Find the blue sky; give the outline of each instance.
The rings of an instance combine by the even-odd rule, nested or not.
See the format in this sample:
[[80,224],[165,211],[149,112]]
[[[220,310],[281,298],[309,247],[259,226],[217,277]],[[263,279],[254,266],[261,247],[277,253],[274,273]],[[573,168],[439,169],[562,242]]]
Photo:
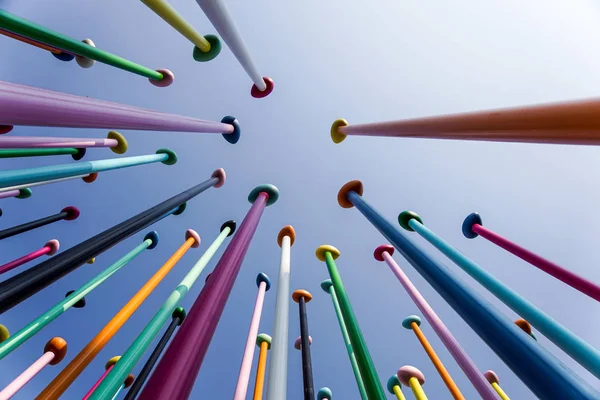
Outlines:
[[[599,7],[591,1],[503,1],[359,2],[351,5],[343,0],[290,2],[233,0],[228,3],[260,72],[273,78],[277,87],[270,97],[258,101],[248,95],[251,83],[226,46],[216,60],[203,65],[192,60],[192,46],[138,1],[81,2],[73,0],[33,1],[0,0],[2,8],[76,38],[92,38],[97,46],[153,68],[170,68],[177,78],[171,88],[154,88],[146,79],[99,64],[88,70],[56,60],[46,52],[0,37],[0,79],[65,92],[212,120],[231,114],[239,118],[243,131],[239,144],[229,145],[220,135],[123,131],[131,146],[127,155],[149,154],[162,147],[171,147],[181,158],[175,166],[151,165],[104,173],[91,185],[78,181],[36,188],[30,200],[1,199],[3,228],[57,212],[69,204],[81,208],[79,220],[62,222],[0,242],[3,263],[38,248],[55,237],[67,248],[208,177],[217,166],[227,169],[228,181],[224,188],[209,190],[191,201],[184,215],[164,219],[153,227],[162,237],[157,249],[143,254],[89,296],[87,309],[69,311],[0,363],[0,387],[6,385],[40,355],[46,340],[59,335],[68,341],[70,361],[183,241],[185,228],[196,229],[205,243],[188,253],[63,397],[80,398],[101,374],[107,359],[123,352],[216,235],[223,221],[234,218],[240,221],[248,209],[247,194],[259,183],[274,183],[282,191],[279,202],[265,211],[197,380],[192,398],[228,399],[233,393],[256,291],[255,275],[263,270],[276,282],[279,260],[276,235],[285,224],[294,225],[298,239],[292,250],[292,289],[307,288],[315,297],[308,306],[315,386],[330,386],[336,399],[359,399],[329,296],[320,291],[319,283],[327,277],[325,266],[314,258],[314,249],[323,242],[337,246],[343,255],[337,262],[382,381],[406,363],[419,367],[426,375],[425,389],[430,398],[443,399],[450,397],[413,334],[400,327],[403,317],[419,312],[385,265],[374,260],[371,251],[384,240],[356,210],[341,209],[336,202],[337,190],[350,179],[362,179],[366,198],[392,221],[405,208],[418,212],[430,227],[520,293],[594,345],[600,346],[599,304],[481,239],[466,240],[459,231],[463,218],[472,211],[479,211],[488,227],[598,283],[597,252],[600,163],[597,148],[589,147],[350,137],[341,145],[332,144],[328,132],[332,121],[339,116],[356,123],[591,97],[600,85],[600,58],[594,50],[600,40]],[[397,260],[482,371],[496,371],[506,392],[514,399],[534,399],[533,395],[410,266],[398,256]],[[138,244],[147,230],[123,242],[5,314],[0,320],[14,332]],[[467,399],[478,396],[426,322],[421,326]],[[11,135],[105,137],[105,130],[18,128]],[[202,33],[215,33],[194,0],[172,0],[172,4]],[[288,400],[302,399],[301,354],[291,349],[288,372]],[[441,260],[513,320],[518,317],[423,241],[413,236],[434,257]],[[33,399],[66,363],[44,369],[15,399]],[[4,169],[72,162],[69,156],[0,161]],[[540,335],[540,343],[599,390],[599,382]],[[260,332],[271,333],[275,291],[267,292]],[[300,332],[296,306],[290,308],[290,346]],[[189,308],[201,288],[206,271],[182,304]],[[116,157],[109,150],[90,150],[86,160]]]

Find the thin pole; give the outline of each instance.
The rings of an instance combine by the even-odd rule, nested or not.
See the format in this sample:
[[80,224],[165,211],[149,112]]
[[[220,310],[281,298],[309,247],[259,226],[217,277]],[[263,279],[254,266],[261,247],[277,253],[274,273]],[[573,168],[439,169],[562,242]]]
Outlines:
[[119,133],[114,131],[109,131],[107,138],[77,138],[55,137],[34,137],[16,136],[0,137],[0,148],[5,149],[44,149],[48,150],[52,149],[69,148],[111,148],[112,151],[118,154],[124,154],[128,148],[128,144],[124,136]]
[[81,178],[85,183],[91,183],[95,181],[98,175],[96,172],[92,174],[87,174],[58,179],[53,180],[43,181],[34,182],[26,184],[18,185],[2,188],[0,188],[0,193],[3,193],[7,191],[11,191],[17,189],[31,188],[32,187],[45,185],[70,180]]
[[[105,371],[97,381],[89,390],[85,395],[82,400],[88,400],[92,394],[98,386],[105,378],[111,370],[116,362],[118,359],[118,357],[114,357],[108,362],[112,364],[107,363],[105,367]],[[117,360],[113,360],[116,358]]]
[[494,389],[502,400],[511,400],[499,385],[499,381],[498,377],[495,373],[494,371],[489,370],[484,373],[484,375],[490,384]]
[[268,351],[271,347],[272,338],[268,335],[263,333],[258,335],[256,339],[256,344],[260,349],[256,375],[255,380],[255,386],[253,396],[253,400],[263,400],[263,392],[266,367]]
[[315,400],[312,366],[310,347],[312,341],[310,339],[308,327],[308,320],[307,316],[306,303],[312,300],[312,296],[307,290],[296,290],[292,295],[292,299],[299,304],[299,313],[301,336],[302,369],[303,373],[304,397],[305,400]]
[[397,375],[401,383],[405,385],[410,387],[416,399],[417,400],[427,400],[428,398],[423,390],[422,386],[425,382],[425,378],[422,372],[416,368],[408,365],[405,365],[398,370]]
[[8,238],[52,223],[63,220],[70,221],[77,219],[80,213],[78,209],[73,206],[65,207],[65,208],[58,213],[9,228],[0,231],[0,240]]
[[179,330],[149,379],[139,398],[141,400],[183,400],[189,397],[224,308],[235,281],[244,258],[265,207],[274,203],[278,197],[278,189],[272,185],[260,185],[250,193],[249,200],[253,204],[232,240],[214,269],[209,279],[190,310],[186,322]]
[[43,247],[37,250],[23,256],[10,262],[0,266],[0,274],[7,272],[24,264],[35,259],[44,255],[53,256],[59,249],[60,244],[58,240],[53,239],[45,243]]
[[13,189],[13,190],[2,192],[0,192],[0,199],[12,197],[16,197],[18,199],[25,199],[31,197],[32,193],[33,192],[29,189]]
[[15,149],[8,149],[0,150],[0,158],[16,158],[31,157],[44,156],[67,155],[71,155],[74,160],[81,160],[86,153],[84,149],[72,148],[35,148],[31,149],[27,148],[17,148]]
[[397,400],[406,400],[405,396],[403,394],[401,387],[401,383],[398,378],[397,374],[394,374],[388,379],[387,384],[387,389],[390,393],[395,395]]
[[61,50],[51,46],[46,45],[37,41],[15,34],[9,31],[3,30],[5,29],[0,29],[0,34],[14,39],[33,46],[50,52],[54,54],[59,55],[63,53]]

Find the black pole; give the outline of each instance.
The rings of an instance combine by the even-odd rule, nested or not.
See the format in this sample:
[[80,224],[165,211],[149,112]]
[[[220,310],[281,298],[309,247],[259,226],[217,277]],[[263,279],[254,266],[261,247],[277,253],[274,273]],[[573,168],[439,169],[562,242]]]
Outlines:
[[176,212],[179,206],[212,186],[219,187],[225,182],[225,171],[218,170],[213,173],[211,178],[145,211],[88,239],[69,249],[47,260],[0,283],[0,313],[5,312],[79,267],[116,244],[152,224],[167,214]]
[[0,231],[0,240],[47,225],[64,219],[68,221],[76,219],[79,215],[79,211],[76,207],[70,206],[63,209],[59,213],[42,218],[9,228]]
[[309,334],[306,307],[307,299],[309,302],[312,298],[309,293],[303,290],[298,290],[293,293],[293,297],[294,301],[298,302],[299,306],[300,327],[301,333],[301,342],[302,364],[304,391],[304,400],[315,400],[311,355]]
[[173,318],[167,329],[154,349],[152,353],[144,365],[137,378],[126,394],[124,400],[134,400],[142,388],[146,380],[160,356],[169,341],[177,326],[181,325],[186,315],[185,310],[181,307],[177,307],[172,314]]

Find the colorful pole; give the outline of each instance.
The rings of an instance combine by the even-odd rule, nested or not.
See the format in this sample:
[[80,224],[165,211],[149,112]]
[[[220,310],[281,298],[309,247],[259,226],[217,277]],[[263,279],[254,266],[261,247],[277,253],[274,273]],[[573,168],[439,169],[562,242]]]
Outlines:
[[61,50],[54,47],[48,46],[44,44],[37,41],[33,40],[27,38],[2,29],[0,29],[0,34],[28,44],[33,46],[50,52],[57,58],[62,61],[69,61],[73,60],[74,56],[70,54],[62,52]]
[[502,400],[510,400],[510,399],[499,385],[499,380],[497,374],[493,371],[489,370],[484,373],[485,377],[497,393]]
[[270,363],[267,378],[267,392],[266,396],[267,400],[279,400],[287,397],[287,393],[288,340],[289,324],[290,285],[291,267],[291,262],[290,258],[291,248],[297,238],[293,226],[287,225],[278,233],[277,242],[281,250],[280,263],[275,306],[272,334],[273,338]]
[[46,343],[44,350],[44,354],[7,386],[0,392],[0,400],[8,400],[20,390],[47,365],[56,365],[65,357],[67,350],[67,344],[65,340],[59,337],[55,337]]
[[346,325],[356,358],[360,373],[369,399],[385,399],[385,394],[361,331],[351,305],[340,275],[334,260],[338,258],[340,254],[338,249],[329,245],[322,245],[316,249],[316,255],[319,260],[326,262],[327,268],[340,304],[343,318]]
[[31,149],[35,148],[42,149],[67,148],[71,147],[76,148],[90,148],[94,147],[101,148],[110,148],[115,154],[124,154],[128,148],[128,143],[124,136],[115,131],[110,131],[106,139],[100,138],[73,138],[51,137],[27,137],[23,136],[17,137],[0,137],[0,148],[5,149]]
[[[71,306],[74,308],[84,308],[86,305],[86,301],[85,297],[81,297],[81,298]],[[65,294],[65,298],[68,298],[71,294],[75,293],[75,290],[70,290]]]
[[267,96],[273,91],[274,83],[270,78],[261,76],[258,71],[252,60],[239,31],[231,15],[227,6],[223,0],[196,0],[223,40],[228,46],[240,64],[254,83],[251,90],[251,95],[256,98],[262,98]]
[[137,378],[129,390],[124,400],[134,400],[139,392],[153,368],[177,327],[181,325],[185,319],[186,313],[183,307],[176,307],[172,314],[172,319],[169,325],[140,372]]
[[34,182],[26,184],[11,186],[3,188],[0,188],[0,193],[3,193],[7,191],[18,190],[25,188],[29,188],[39,186],[56,183],[64,181],[76,179],[80,178],[86,183],[92,183],[97,179],[98,173],[93,173],[86,175],[81,175],[70,177],[58,179],[43,181]]
[[514,321],[514,322],[518,327],[529,335],[534,339],[537,340],[537,339],[534,334],[531,326],[526,320],[522,319],[518,319]]
[[130,374],[129,373],[125,381],[121,384],[119,388],[115,394],[112,398],[112,400],[116,400],[122,390],[131,386],[135,379],[134,375]]
[[25,148],[23,149],[10,149],[0,150],[0,158],[16,158],[31,157],[44,156],[67,155],[71,155],[73,159],[77,161],[82,159],[85,155],[87,151],[83,148],[37,148],[31,149]]
[[170,71],[165,69],[153,70],[113,54],[101,50],[90,44],[76,40],[57,32],[51,30],[19,17],[4,10],[0,10],[0,28],[27,38],[71,53],[77,56],[83,57],[93,60],[148,78],[153,85],[159,87],[165,87],[171,85],[174,80],[174,75]]
[[120,356],[115,356],[108,360],[108,361],[105,365],[105,371],[97,381],[90,389],[83,398],[82,400],[88,400],[91,395],[102,381],[103,381],[110,371],[114,366],[120,358]]
[[269,277],[262,272],[257,275],[256,282],[258,287],[258,291],[254,309],[251,320],[249,331],[236,386],[233,399],[236,400],[245,400],[248,387],[254,352],[254,347],[260,323],[265,294],[271,287],[271,283]]
[[410,386],[415,396],[416,400],[427,400],[427,397],[423,391],[422,386],[425,382],[424,376],[422,372],[413,366],[405,365],[398,370],[397,375],[401,383],[405,385]]
[[0,199],[14,197],[18,199],[25,199],[31,197],[32,193],[32,192],[29,188],[26,188],[22,189],[16,189],[4,192],[0,192]]
[[260,349],[256,375],[255,380],[255,385],[253,397],[253,400],[262,400],[263,396],[264,381],[266,369],[267,355],[268,351],[271,347],[272,338],[268,335],[263,333],[258,335],[256,339],[256,344]]
[[447,327],[392,257],[394,251],[394,247],[390,245],[381,245],[375,250],[374,255],[375,259],[379,261],[385,261],[398,279],[413,301],[428,321],[437,335],[478,392],[482,399],[489,400],[496,400],[496,397],[485,380],[480,371],[472,360],[458,342]]
[[471,239],[480,236],[527,262],[575,289],[600,302],[600,286],[536,254],[507,239],[483,226],[482,220],[478,213],[472,213],[463,221],[462,231],[465,237]]
[[404,228],[416,232],[435,247],[499,299],[518,314],[524,317],[543,334],[585,368],[600,379],[600,351],[572,332],[565,326],[554,320],[550,316],[518,294],[446,242],[425,226],[419,216],[412,212],[404,212],[399,215],[399,220]]
[[362,378],[359,371],[356,359],[344,320],[341,311],[338,298],[333,287],[332,281],[329,279],[322,282],[320,285],[323,291],[330,294],[333,302],[334,308],[346,349],[348,353],[351,365],[359,391],[362,400],[368,400]]
[[76,290],[68,292],[66,297],[61,301],[27,325],[8,339],[0,344],[0,360],[5,357],[65,312],[71,307],[82,308],[85,304],[84,297],[118,271],[146,249],[154,249],[158,243],[158,234],[154,231],[150,231],[144,238],[143,242],[89,281]]
[[317,400],[332,400],[332,392],[328,387],[324,387],[320,389],[317,394]]
[[253,204],[232,240],[214,269],[210,278],[202,290],[189,312],[186,322],[179,330],[151,376],[139,399],[164,400],[182,400],[188,398],[209,346],[247,250],[265,207],[276,202],[279,195],[278,189],[272,185],[259,185],[251,192],[248,198]]
[[386,220],[362,198],[362,182],[352,181],[342,187],[338,195],[338,203],[345,208],[356,207],[401,253],[407,260],[440,294],[448,303],[537,396],[541,398],[572,398],[592,400],[598,398],[600,394],[588,384],[582,381],[563,365],[535,342],[523,337],[516,326],[492,307],[477,294],[457,279],[449,269],[430,258],[398,231],[391,223]]
[[[217,237],[186,275],[176,288],[169,296],[151,320],[126,351],[120,361],[99,388],[96,394],[93,398],[98,399],[110,398],[128,373],[132,371],[170,316],[174,315],[175,311],[211,259],[227,237],[231,236],[237,227],[235,221],[231,220],[226,222],[221,226],[220,233]],[[130,389],[129,393],[140,391],[143,381],[141,381],[134,391]],[[146,380],[152,367],[146,373],[140,374],[140,378]],[[158,359],[158,353],[153,363],[153,366]]]
[[53,256],[59,249],[60,245],[58,240],[53,239],[45,243],[43,247],[37,250],[3,265],[0,266],[0,274],[7,272],[26,263],[44,255]]
[[94,236],[65,251],[58,254],[51,259],[43,262],[0,283],[0,313],[13,307],[52,283],[56,281],[116,244],[167,215],[180,213],[181,206],[187,201],[213,186],[219,188],[225,183],[226,175],[223,169],[214,170],[211,178],[168,199]]
[[58,213],[9,228],[0,231],[0,240],[20,234],[58,221],[64,220],[69,221],[77,219],[80,213],[76,207],[72,206],[67,206]]
[[10,131],[12,125],[85,128],[124,129],[185,132],[220,133],[230,143],[236,143],[239,139],[241,130],[238,122],[234,117],[228,116],[224,117],[220,123],[171,114],[115,103],[66,94],[37,88],[0,81],[0,131]]
[[138,291],[127,303],[86,346],[37,397],[37,399],[55,399],[61,396],[87,366],[118,331],[172,269],[185,253],[191,248],[197,248],[200,244],[200,238],[194,230],[188,229],[185,236],[186,240],[180,247],[163,265]]
[[600,99],[584,100],[502,109],[384,122],[359,125],[350,125],[343,119],[336,120],[331,127],[331,137],[335,143],[340,143],[349,135],[426,138],[464,140],[563,144],[600,145]]
[[398,378],[397,374],[394,374],[388,379],[387,384],[387,389],[390,393],[395,395],[397,399],[398,400],[406,400],[406,399],[401,389],[402,385]]
[[312,343],[311,337],[309,336],[308,323],[306,304],[312,300],[312,296],[307,290],[295,290],[292,295],[292,299],[299,304],[299,308],[300,328],[301,332],[300,341],[297,341],[300,346],[302,354],[302,369],[303,373],[304,395],[304,400],[314,400],[315,398],[311,357],[310,346]]

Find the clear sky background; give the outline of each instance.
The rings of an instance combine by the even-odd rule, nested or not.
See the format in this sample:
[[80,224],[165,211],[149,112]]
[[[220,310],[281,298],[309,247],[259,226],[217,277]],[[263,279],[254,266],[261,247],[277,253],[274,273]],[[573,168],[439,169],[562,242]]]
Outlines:
[[[335,198],[340,187],[351,178],[363,180],[366,199],[392,221],[406,208],[418,212],[430,228],[596,347],[600,346],[599,304],[481,239],[467,240],[461,235],[461,222],[471,211],[479,211],[488,227],[589,279],[600,283],[598,264],[600,149],[591,147],[354,137],[334,146],[329,137],[330,124],[338,117],[360,123],[597,96],[600,83],[600,7],[592,1],[408,1],[386,2],[231,0],[228,4],[261,74],[274,78],[276,89],[267,99],[255,100],[249,94],[251,82],[226,46],[216,60],[201,65],[191,58],[193,46],[138,1],[0,0],[2,8],[78,39],[92,38],[98,47],[150,67],[172,69],[177,79],[170,88],[154,88],[146,79],[98,63],[89,71],[60,61],[41,50],[0,36],[0,80],[218,121],[227,114],[239,118],[243,132],[239,144],[229,145],[220,135],[123,131],[131,146],[126,156],[154,153],[160,147],[171,147],[181,158],[175,166],[156,164],[104,173],[92,185],[77,181],[36,188],[30,200],[2,199],[1,229],[54,213],[71,204],[82,210],[79,220],[58,223],[0,242],[2,263],[41,247],[49,239],[58,238],[64,250],[209,177],[214,168],[225,167],[229,179],[222,189],[211,189],[191,201],[184,215],[167,218],[128,239],[1,316],[0,321],[15,332],[138,244],[151,228],[160,233],[159,247],[143,254],[88,296],[86,309],[72,309],[0,362],[0,384],[2,388],[41,355],[44,344],[55,335],[67,339],[69,350],[65,361],[40,373],[14,398],[27,400],[39,393],[183,242],[186,228],[196,229],[204,244],[188,253],[65,394],[64,398],[80,399],[102,373],[107,359],[124,351],[216,235],[225,219],[242,219],[249,207],[246,196],[259,183],[274,183],[281,191],[280,201],[265,211],[202,367],[191,398],[227,399],[232,397],[256,292],[255,275],[263,270],[275,284],[266,297],[260,332],[271,333],[280,254],[275,238],[283,225],[294,225],[298,238],[292,250],[292,289],[307,288],[315,297],[308,307],[315,385],[331,387],[336,399],[359,399],[329,295],[322,292],[318,284],[328,277],[325,266],[314,257],[316,246],[326,243],[340,248],[339,268],[383,384],[403,364],[415,365],[426,374],[425,390],[432,400],[451,398],[412,332],[401,328],[402,318],[419,311],[385,265],[372,259],[373,249],[385,241],[357,210],[340,209]],[[515,400],[536,398],[422,278],[399,256],[395,257],[482,371],[496,370],[505,391]],[[479,396],[425,321],[423,330],[467,399]],[[519,317],[413,233],[410,237],[513,320]],[[105,137],[106,130],[17,127],[10,135]],[[216,33],[194,0],[170,1],[201,33]],[[288,400],[302,399],[301,356],[291,347],[288,369]],[[0,161],[2,170],[74,162],[67,156]],[[599,390],[598,381],[538,333],[540,343]],[[214,258],[182,304],[189,309],[218,258]],[[297,305],[291,303],[289,346],[299,334]],[[85,160],[114,158],[112,151],[89,150]],[[3,276],[10,277],[35,263]]]

